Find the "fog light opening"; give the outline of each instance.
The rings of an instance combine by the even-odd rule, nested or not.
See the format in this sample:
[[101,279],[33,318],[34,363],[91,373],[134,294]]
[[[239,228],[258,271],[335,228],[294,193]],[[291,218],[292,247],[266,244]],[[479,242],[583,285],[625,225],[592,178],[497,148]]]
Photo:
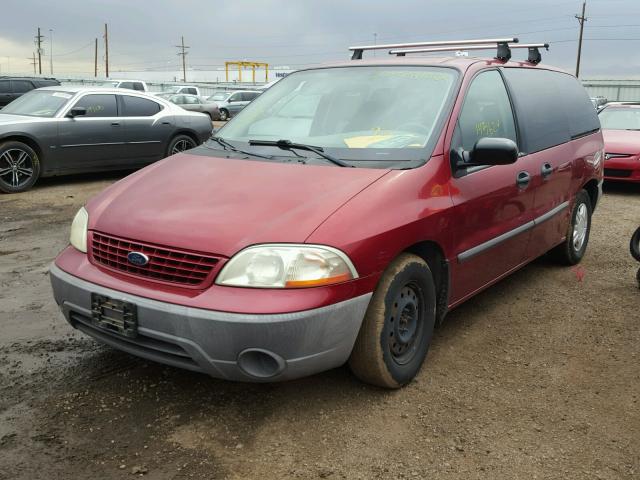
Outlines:
[[240,353],[238,357],[238,366],[248,375],[258,378],[268,378],[273,377],[281,373],[285,367],[285,361],[275,353],[259,349],[247,349]]

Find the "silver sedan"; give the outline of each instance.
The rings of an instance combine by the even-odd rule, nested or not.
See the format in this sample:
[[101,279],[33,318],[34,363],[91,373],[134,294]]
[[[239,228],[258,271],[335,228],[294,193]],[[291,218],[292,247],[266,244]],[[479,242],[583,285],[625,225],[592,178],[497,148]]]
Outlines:
[[137,92],[111,88],[66,87],[56,86],[34,90],[22,96],[0,110],[0,191],[8,193],[20,192],[28,189],[41,177],[81,172],[137,168],[201,144],[212,134],[212,124],[207,116],[185,110],[163,99]]
[[167,95],[162,94],[158,95],[179,106],[186,110],[203,113],[207,114],[212,121],[221,119],[220,111],[216,103],[191,94],[173,94]]

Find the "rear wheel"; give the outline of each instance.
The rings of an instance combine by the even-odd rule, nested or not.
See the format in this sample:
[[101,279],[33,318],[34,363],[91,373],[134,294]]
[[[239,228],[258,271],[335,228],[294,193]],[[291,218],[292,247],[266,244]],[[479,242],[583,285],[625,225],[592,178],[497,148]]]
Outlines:
[[22,142],[14,141],[9,141],[0,145],[0,191],[7,193],[16,193],[25,191],[32,187],[38,179],[40,172],[40,164],[39,159],[35,151],[30,147]]
[[436,317],[436,289],[431,271],[425,261],[419,257],[411,254],[402,254],[387,268],[374,293],[366,314],[349,361],[350,368],[357,377],[368,383],[388,388],[398,388],[411,381],[419,371],[430,345]]
[[227,121],[229,117],[229,112],[225,109],[221,109],[220,112],[220,120],[223,121]]
[[197,146],[196,142],[190,137],[186,135],[178,135],[170,141],[167,151],[167,156],[173,155],[184,151],[188,150]]
[[588,194],[585,190],[581,190],[576,196],[575,203],[572,211],[565,241],[554,249],[553,254],[558,262],[568,265],[575,265],[581,261],[586,251],[590,233],[592,209],[590,199]]

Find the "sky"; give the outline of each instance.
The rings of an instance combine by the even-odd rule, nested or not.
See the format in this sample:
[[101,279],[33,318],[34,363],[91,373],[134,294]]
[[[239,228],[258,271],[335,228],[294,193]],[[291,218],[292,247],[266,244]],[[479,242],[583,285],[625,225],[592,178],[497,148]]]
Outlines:
[[[44,37],[43,73],[49,73],[50,29],[53,36],[53,67],[56,76],[93,76],[94,39],[98,38],[99,77],[104,75],[104,22],[109,24],[109,54],[112,77],[119,71],[146,70],[176,70],[179,65],[178,46],[183,35],[188,46],[187,64],[189,68],[208,70],[223,65],[225,60],[250,60],[294,68],[348,58],[349,45],[382,43],[517,36],[521,42],[550,42],[551,50],[543,55],[543,62],[574,72],[580,25],[575,17],[582,7],[582,0],[393,0],[227,0],[2,0],[3,14],[0,20],[0,75],[33,72],[30,58],[35,50],[34,37],[39,26]],[[587,8],[581,70],[581,78],[640,78],[640,0],[587,0]],[[527,55],[524,50],[514,51],[514,58]]]

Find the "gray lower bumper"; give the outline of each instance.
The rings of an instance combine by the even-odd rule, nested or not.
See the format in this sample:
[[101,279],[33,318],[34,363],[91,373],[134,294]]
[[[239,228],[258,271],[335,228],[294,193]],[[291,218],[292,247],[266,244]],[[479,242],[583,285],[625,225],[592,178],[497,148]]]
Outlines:
[[[218,312],[171,304],[132,295],[95,285],[68,274],[52,264],[50,275],[54,296],[64,315],[71,325],[101,342],[143,358],[191,370],[204,372],[215,377],[243,381],[277,381],[297,378],[333,368],[345,363],[351,352],[370,299],[371,293],[336,304],[312,310],[292,313],[259,315]],[[91,292],[132,303],[137,306],[138,334],[137,338],[127,338],[94,326],[91,320]]]

